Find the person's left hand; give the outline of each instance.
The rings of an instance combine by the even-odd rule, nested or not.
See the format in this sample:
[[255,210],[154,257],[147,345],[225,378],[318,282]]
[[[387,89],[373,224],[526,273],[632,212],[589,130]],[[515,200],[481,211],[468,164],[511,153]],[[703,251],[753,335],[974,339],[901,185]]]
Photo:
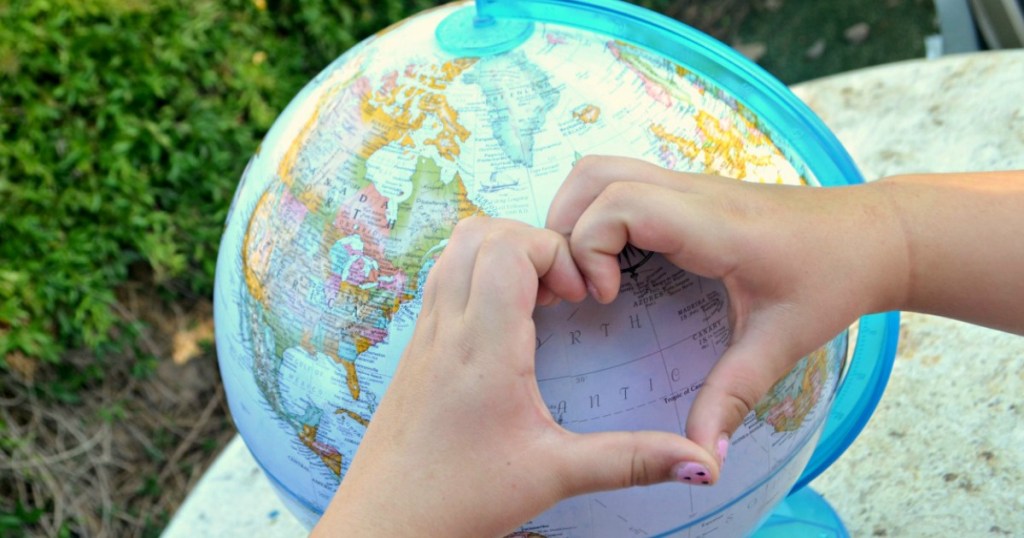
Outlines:
[[718,477],[718,462],[710,453],[680,436],[662,432],[612,432],[580,435],[563,430],[553,419],[541,397],[535,377],[535,330],[532,315],[539,298],[542,304],[560,298],[577,302],[586,296],[585,284],[571,257],[566,239],[557,233],[512,221],[479,217],[461,221],[426,282],[420,319],[390,386],[337,493],[313,534],[334,535],[338,530],[360,536],[501,536],[565,498],[588,492],[668,481],[700,469],[712,483]]

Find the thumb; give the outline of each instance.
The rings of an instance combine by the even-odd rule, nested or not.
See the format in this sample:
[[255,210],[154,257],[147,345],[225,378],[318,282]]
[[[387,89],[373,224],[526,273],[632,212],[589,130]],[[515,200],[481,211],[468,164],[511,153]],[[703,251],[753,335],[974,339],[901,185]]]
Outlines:
[[767,339],[743,338],[731,345],[714,366],[699,391],[690,410],[686,427],[687,437],[716,456],[717,463],[721,465],[725,460],[731,436],[746,417],[777,381],[789,371],[795,361],[778,343]]
[[688,484],[707,485],[717,481],[719,469],[713,455],[682,436],[666,432],[648,431],[626,432],[620,431],[582,434],[566,432],[570,437],[569,450],[559,450],[564,459],[562,479],[568,496],[592,492],[675,481]]

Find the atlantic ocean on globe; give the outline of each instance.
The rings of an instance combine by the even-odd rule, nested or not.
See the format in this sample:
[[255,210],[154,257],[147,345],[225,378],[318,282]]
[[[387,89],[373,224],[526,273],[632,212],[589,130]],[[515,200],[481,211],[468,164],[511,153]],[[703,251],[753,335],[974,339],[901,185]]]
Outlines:
[[[488,214],[542,226],[552,198],[576,161],[588,154],[632,156],[675,170],[721,175],[745,181],[815,186],[859,183],[859,175],[832,136],[784,87],[719,43],[683,25],[634,6],[604,1],[576,2],[484,0],[435,8],[390,27],[347,51],[305,87],[276,121],[245,171],[228,215],[217,266],[215,297],[216,340],[220,366],[233,418],[250,451],[294,514],[312,527],[334,494],[386,389],[419,314],[423,284],[458,220]],[[732,438],[729,459],[716,486],[661,485],[581,496],[563,502],[521,528],[521,536],[735,536],[784,524],[818,528],[794,510],[767,516],[795,488],[804,485],[837,457],[864,425],[883,388],[895,347],[894,316],[861,320],[857,353],[848,361],[846,332],[804,359],[753,410]],[[721,283],[680,270],[656,255],[627,248],[619,257],[624,277],[618,300],[608,306],[586,303],[537,310],[537,382],[552,415],[564,428],[579,432],[652,429],[683,434],[689,407],[709,371],[729,343],[728,296]]]

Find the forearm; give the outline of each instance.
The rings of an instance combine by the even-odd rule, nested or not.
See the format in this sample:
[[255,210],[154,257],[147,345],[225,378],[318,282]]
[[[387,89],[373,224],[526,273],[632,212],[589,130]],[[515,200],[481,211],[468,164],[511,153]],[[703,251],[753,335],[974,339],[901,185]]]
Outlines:
[[891,298],[891,308],[941,315],[1016,333],[1024,333],[1024,182],[1024,172],[1012,172],[915,175],[897,176],[877,182],[872,186],[885,192],[900,224],[905,244],[907,265],[906,288],[902,294]]

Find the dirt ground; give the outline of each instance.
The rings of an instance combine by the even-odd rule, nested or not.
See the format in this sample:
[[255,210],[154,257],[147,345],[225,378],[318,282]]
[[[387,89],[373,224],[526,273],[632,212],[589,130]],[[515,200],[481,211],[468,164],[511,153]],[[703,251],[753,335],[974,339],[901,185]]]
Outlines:
[[90,374],[64,393],[51,389],[58,372],[14,359],[12,374],[0,380],[0,420],[5,428],[0,455],[0,498],[15,501],[15,515],[0,523],[0,536],[157,536],[186,495],[234,433],[212,348],[212,308],[206,299],[187,305],[164,303],[134,285],[123,292],[118,308],[125,319],[143,321],[146,325],[136,345],[139,353],[152,359],[139,362],[123,353],[97,354],[73,352],[65,359]]

